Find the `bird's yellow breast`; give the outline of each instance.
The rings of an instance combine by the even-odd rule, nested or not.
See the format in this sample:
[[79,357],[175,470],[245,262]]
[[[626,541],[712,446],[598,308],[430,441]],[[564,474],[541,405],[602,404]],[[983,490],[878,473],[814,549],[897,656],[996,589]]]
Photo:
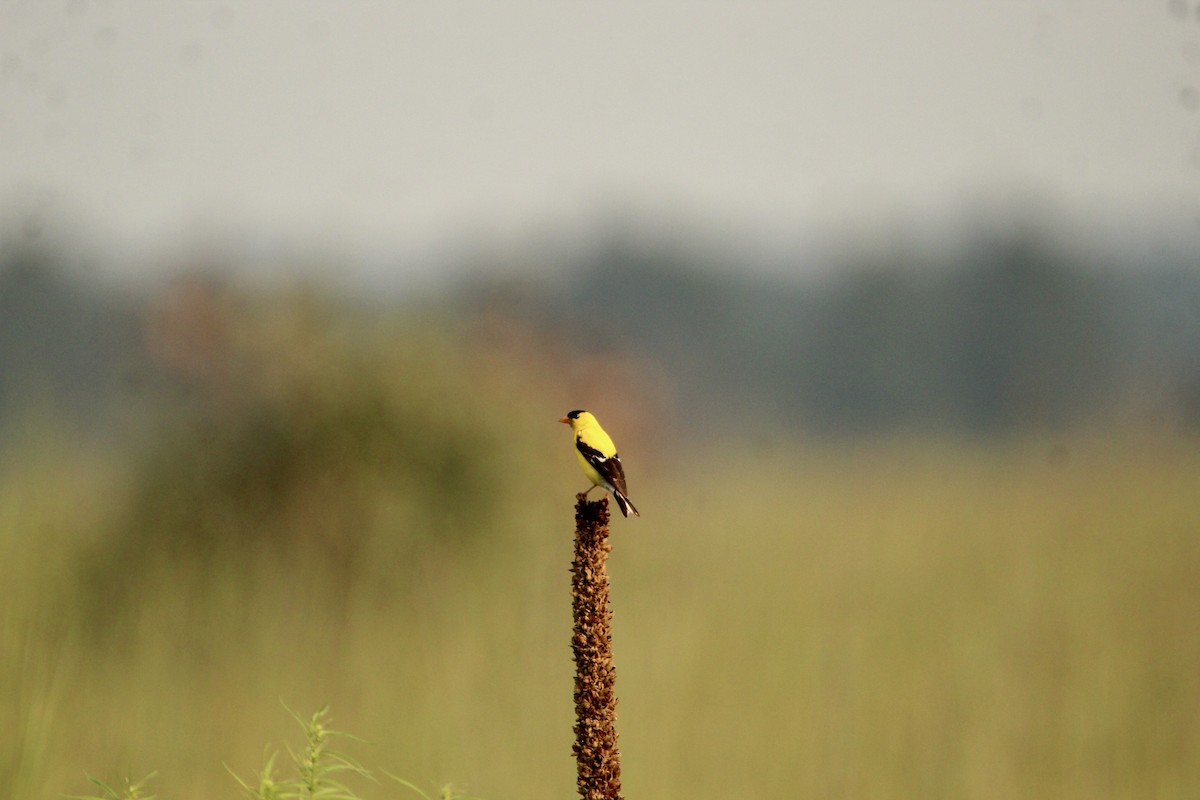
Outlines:
[[605,483],[600,473],[591,466],[580,451],[577,449],[575,453],[578,461],[583,471],[592,483],[598,486],[604,487]]
[[[616,447],[609,435],[601,428],[592,415],[584,412],[572,425],[577,443],[581,442],[588,447],[598,452],[604,457],[609,458],[616,455]],[[585,475],[596,485],[608,489],[607,483],[600,473],[591,465],[577,447],[576,456]]]

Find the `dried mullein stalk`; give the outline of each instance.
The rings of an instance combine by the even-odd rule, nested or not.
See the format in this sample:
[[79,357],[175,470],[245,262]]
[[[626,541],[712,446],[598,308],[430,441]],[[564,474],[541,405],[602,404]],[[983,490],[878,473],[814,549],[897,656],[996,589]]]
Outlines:
[[578,769],[577,786],[583,800],[620,800],[620,762],[615,724],[617,698],[615,694],[615,669],[612,658],[608,576],[605,563],[611,548],[608,538],[609,513],[607,497],[591,503],[581,493],[576,506],[576,531],[574,560],[571,568],[574,624],[572,646],[576,667],[574,699],[576,707],[575,742],[573,747]]

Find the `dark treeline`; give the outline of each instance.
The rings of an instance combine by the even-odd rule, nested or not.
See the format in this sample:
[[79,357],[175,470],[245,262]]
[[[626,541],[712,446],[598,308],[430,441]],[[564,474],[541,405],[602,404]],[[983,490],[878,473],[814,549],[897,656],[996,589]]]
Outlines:
[[[519,300],[520,315],[537,315],[568,331],[576,348],[605,347],[638,353],[661,366],[678,381],[680,408],[697,419],[747,429],[783,422],[788,428],[836,434],[914,430],[990,434],[1152,415],[1191,425],[1200,424],[1200,258],[1166,257],[1131,265],[1083,258],[1030,233],[979,236],[954,252],[906,252],[796,270],[791,278],[681,255],[679,249],[635,247],[614,240],[582,257],[557,293],[502,291],[498,302]],[[490,304],[497,297],[484,291],[479,301]]]
[[0,433],[13,424],[13,417],[67,415],[75,426],[91,427],[104,424],[112,397],[134,373],[132,361],[140,350],[140,312],[132,298],[82,279],[65,269],[60,254],[51,249],[21,246],[0,249]]
[[[694,422],[712,422],[738,429],[764,428],[784,417],[790,429],[837,434],[913,430],[999,434],[1031,427],[1081,424],[1115,415],[1170,415],[1177,423],[1200,424],[1200,261],[1181,255],[1125,265],[1087,257],[1020,231],[979,237],[953,251],[905,252],[787,271],[748,270],[731,259],[690,255],[666,242],[654,247],[617,237],[557,259],[564,268],[549,275],[478,271],[447,292],[443,308],[504,315],[579,353],[629,354],[665,373],[676,389],[675,404]],[[145,302],[71,277],[46,249],[6,248],[0,255],[0,422],[10,421],[18,410],[49,399],[57,410],[87,417],[138,378],[146,345]],[[396,314],[403,314],[407,298],[396,296]]]

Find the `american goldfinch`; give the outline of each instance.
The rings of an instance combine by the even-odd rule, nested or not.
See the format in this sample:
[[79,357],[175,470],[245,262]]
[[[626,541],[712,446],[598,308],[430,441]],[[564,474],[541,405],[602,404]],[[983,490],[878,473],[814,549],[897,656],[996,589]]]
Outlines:
[[577,457],[584,473],[594,485],[582,494],[587,495],[593,488],[599,487],[611,493],[624,516],[628,517],[631,511],[636,517],[641,515],[628,498],[624,471],[614,443],[592,414],[583,410],[573,410],[559,421],[571,426],[574,436]]

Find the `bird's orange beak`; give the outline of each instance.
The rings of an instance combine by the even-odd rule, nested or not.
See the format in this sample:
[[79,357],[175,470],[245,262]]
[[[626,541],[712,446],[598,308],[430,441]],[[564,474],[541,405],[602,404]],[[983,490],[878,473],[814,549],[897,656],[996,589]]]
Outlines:
[[559,422],[566,424],[570,424],[571,420],[567,417],[563,416],[565,417],[560,418]]

